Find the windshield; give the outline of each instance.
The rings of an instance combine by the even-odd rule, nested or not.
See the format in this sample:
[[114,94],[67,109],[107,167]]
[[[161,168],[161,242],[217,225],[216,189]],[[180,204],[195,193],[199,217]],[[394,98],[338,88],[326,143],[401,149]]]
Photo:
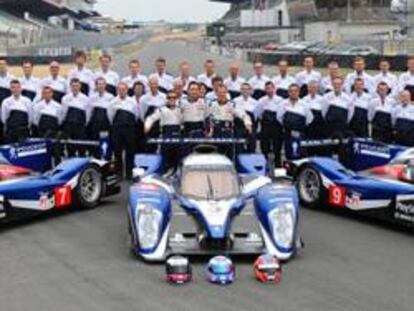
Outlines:
[[237,176],[231,168],[209,169],[202,168],[204,169],[190,169],[184,172],[181,181],[181,189],[182,195],[200,200],[220,200],[229,199],[238,196],[240,190]]

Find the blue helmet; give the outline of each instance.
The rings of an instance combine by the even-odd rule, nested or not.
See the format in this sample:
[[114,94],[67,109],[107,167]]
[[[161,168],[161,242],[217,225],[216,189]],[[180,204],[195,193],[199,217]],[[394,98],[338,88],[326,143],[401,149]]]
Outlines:
[[224,284],[229,284],[233,282],[235,278],[235,268],[231,259],[224,256],[216,256],[209,261],[207,268],[207,277],[208,281],[212,283],[226,285]]

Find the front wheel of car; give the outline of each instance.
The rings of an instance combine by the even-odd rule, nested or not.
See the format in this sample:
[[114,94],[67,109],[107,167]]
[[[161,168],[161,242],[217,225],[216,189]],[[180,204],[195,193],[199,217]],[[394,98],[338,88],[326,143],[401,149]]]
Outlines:
[[302,204],[309,207],[315,207],[321,202],[322,196],[322,181],[320,175],[316,169],[309,165],[303,168],[299,173],[296,180],[297,182],[298,193]]
[[101,198],[103,187],[102,175],[99,168],[94,165],[90,165],[84,169],[79,177],[79,181],[75,191],[75,198],[79,206],[83,208],[88,209],[93,208],[97,206]]

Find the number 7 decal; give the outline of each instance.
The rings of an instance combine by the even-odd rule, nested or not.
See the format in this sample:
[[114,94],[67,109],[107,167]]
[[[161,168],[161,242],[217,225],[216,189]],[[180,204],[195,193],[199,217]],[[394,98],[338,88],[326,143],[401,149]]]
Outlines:
[[345,207],[346,199],[346,190],[344,187],[333,185],[334,186],[330,186],[328,190],[329,192],[329,197],[328,199],[329,205],[343,207]]
[[55,204],[56,208],[59,208],[67,206],[71,204],[72,202],[72,190],[70,186],[61,186],[63,187],[59,187],[55,188],[54,192]]

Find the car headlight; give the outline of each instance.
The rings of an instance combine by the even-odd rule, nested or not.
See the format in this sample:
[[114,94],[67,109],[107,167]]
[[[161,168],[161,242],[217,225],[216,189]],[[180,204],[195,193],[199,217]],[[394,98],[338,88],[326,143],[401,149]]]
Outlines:
[[295,211],[293,203],[284,203],[283,205],[273,210],[269,213],[269,220],[271,224],[274,238],[276,243],[280,246],[284,248],[291,248],[293,244],[293,240],[295,227]]
[[142,249],[151,249],[155,247],[159,239],[161,227],[162,213],[151,205],[143,203],[139,203],[137,206],[137,216],[138,238],[139,244]]

